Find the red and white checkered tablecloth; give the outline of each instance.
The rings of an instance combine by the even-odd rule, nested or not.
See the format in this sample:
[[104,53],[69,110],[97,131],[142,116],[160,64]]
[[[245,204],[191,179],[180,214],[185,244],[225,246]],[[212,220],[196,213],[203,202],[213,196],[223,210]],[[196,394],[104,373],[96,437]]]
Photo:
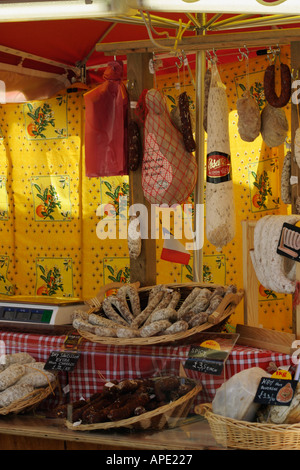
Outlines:
[[[70,372],[59,372],[61,394],[53,398],[44,400],[50,408],[60,400],[72,402],[82,397],[87,398],[92,394],[101,389],[105,381],[112,380],[120,380],[124,378],[147,377],[163,375],[180,375],[180,364],[184,365],[189,353],[190,346],[126,346],[122,347],[101,345],[97,343],[83,341],[80,346],[80,357],[74,370]],[[251,347],[236,345],[227,358],[222,375],[218,376],[205,374],[185,369],[186,375],[192,377],[201,382],[203,388],[197,401],[201,403],[211,402],[217,389],[227,379],[244,369],[257,366],[267,370],[271,362],[278,366],[288,366],[292,364],[290,355]],[[28,352],[38,361],[46,362],[51,352],[61,350],[66,336],[43,335],[9,332],[0,332],[0,352],[9,354],[19,352]]]

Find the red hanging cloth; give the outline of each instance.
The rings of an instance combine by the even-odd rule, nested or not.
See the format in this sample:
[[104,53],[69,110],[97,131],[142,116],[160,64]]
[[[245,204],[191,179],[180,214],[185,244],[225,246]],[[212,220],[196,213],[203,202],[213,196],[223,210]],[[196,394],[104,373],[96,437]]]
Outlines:
[[128,97],[126,88],[122,81],[123,71],[123,66],[122,62],[115,61],[110,63],[103,74],[104,82],[84,95],[85,105],[85,172],[87,177],[94,177],[124,175],[128,173],[127,164],[127,135],[128,113]]

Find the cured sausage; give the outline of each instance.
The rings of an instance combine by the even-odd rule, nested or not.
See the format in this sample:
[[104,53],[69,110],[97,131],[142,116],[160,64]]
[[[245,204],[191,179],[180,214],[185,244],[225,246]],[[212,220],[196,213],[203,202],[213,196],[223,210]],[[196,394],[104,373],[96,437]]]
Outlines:
[[196,150],[196,144],[193,136],[192,129],[191,119],[190,115],[189,104],[188,96],[186,92],[184,92],[179,95],[179,107],[181,123],[181,130],[185,147],[188,152],[192,152]]
[[[291,151],[288,151],[284,159],[282,171],[281,176],[281,198],[283,203],[286,204],[291,204],[292,202],[291,186],[290,182],[291,172]],[[300,159],[299,162],[300,164]]]
[[276,108],[281,108],[285,106],[289,101],[291,94],[291,75],[289,67],[287,64],[281,63],[280,65],[281,87],[281,91],[279,97],[276,93],[275,88],[275,64],[268,66],[265,72],[264,77],[264,91],[265,97],[268,103],[272,106]]
[[231,163],[228,120],[228,106],[226,90],[221,81],[215,64],[212,68],[212,77],[209,95],[208,110],[207,146],[206,185],[206,235],[209,242],[219,250],[230,242],[235,237],[235,216],[233,190],[233,184],[231,176]]
[[298,168],[300,168],[300,128],[297,128],[295,132],[294,141],[294,157],[296,161]]
[[211,81],[211,70],[212,69],[208,68],[205,73],[204,82],[204,92],[203,121],[203,126],[206,133],[207,131],[207,121],[208,101],[209,93]]
[[132,120],[129,120],[128,127],[128,167],[130,171],[136,171],[138,168],[142,158],[142,147],[140,131],[139,127],[136,121]]

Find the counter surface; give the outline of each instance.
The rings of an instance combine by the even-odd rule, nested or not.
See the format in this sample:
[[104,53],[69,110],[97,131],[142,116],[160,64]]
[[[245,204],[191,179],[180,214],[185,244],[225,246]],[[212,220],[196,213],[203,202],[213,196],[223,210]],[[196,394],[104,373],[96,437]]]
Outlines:
[[[217,444],[212,435],[207,421],[201,417],[197,416],[185,419],[182,426],[171,429],[167,429],[160,431],[134,432],[130,431],[126,432],[80,431],[73,431],[65,427],[63,420],[40,417],[13,415],[15,416],[2,416],[0,420],[0,450],[6,450],[10,444],[13,445],[15,450],[20,450],[18,447],[26,442],[26,449],[29,446],[36,446],[40,449],[43,444],[45,449],[52,448],[55,441],[60,441],[59,447],[64,442],[66,443],[65,448],[77,448],[83,445],[88,446],[101,446],[102,450],[119,449],[152,450],[215,450],[224,448]],[[15,439],[19,437],[28,438],[27,440]],[[36,449],[36,447],[31,447],[31,449]]]

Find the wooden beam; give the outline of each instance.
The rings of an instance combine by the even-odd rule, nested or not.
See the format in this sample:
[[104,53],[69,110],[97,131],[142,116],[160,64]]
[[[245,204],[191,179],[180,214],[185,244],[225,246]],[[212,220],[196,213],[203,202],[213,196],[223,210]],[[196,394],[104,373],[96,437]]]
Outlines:
[[[289,44],[295,42],[300,41],[300,29],[294,29],[283,29],[263,31],[257,31],[233,33],[213,33],[202,36],[192,36],[182,38],[178,43],[178,49],[183,49],[186,51],[193,51],[219,49],[225,49],[238,48],[245,45],[248,47],[280,45]],[[130,54],[132,53],[168,51],[170,47],[174,47],[174,39],[156,39],[155,41],[159,47],[152,43],[151,40],[129,41],[124,41],[120,43],[98,43],[95,50],[109,55],[120,54]]]
[[[294,139],[295,133],[297,129],[300,125],[298,117],[298,113],[297,106],[300,106],[291,101],[291,150],[292,154],[291,163],[291,174],[293,177],[298,179],[298,183],[292,185],[292,213],[297,215],[297,210],[296,206],[297,200],[300,194],[300,171],[298,166],[294,159]],[[291,43],[291,69],[296,73],[300,73],[300,41]],[[295,334],[297,339],[300,339],[300,305],[296,301],[293,307],[293,311],[292,315],[293,319],[293,331]],[[296,262],[296,280],[300,282],[300,264]],[[293,295],[297,295],[296,293]]]
[[258,308],[258,280],[251,260],[250,251],[254,249],[254,232],[256,221],[246,220],[242,222],[243,251],[243,286],[245,294],[244,297],[244,321],[245,325],[259,327]]
[[[130,205],[137,204],[142,204],[147,208],[148,214],[148,239],[143,239],[141,253],[137,259],[130,259],[130,281],[135,282],[139,281],[141,286],[148,286],[156,284],[156,240],[151,238],[151,206],[145,198],[143,192],[141,183],[142,173],[141,163],[139,167],[136,171],[130,171],[129,176],[130,198]],[[153,86],[153,76],[149,71],[149,61],[152,57],[152,54],[140,54],[136,53],[127,57],[127,75],[129,96],[132,103],[137,102],[141,94],[144,89],[151,89]],[[141,134],[143,130],[141,125]]]

